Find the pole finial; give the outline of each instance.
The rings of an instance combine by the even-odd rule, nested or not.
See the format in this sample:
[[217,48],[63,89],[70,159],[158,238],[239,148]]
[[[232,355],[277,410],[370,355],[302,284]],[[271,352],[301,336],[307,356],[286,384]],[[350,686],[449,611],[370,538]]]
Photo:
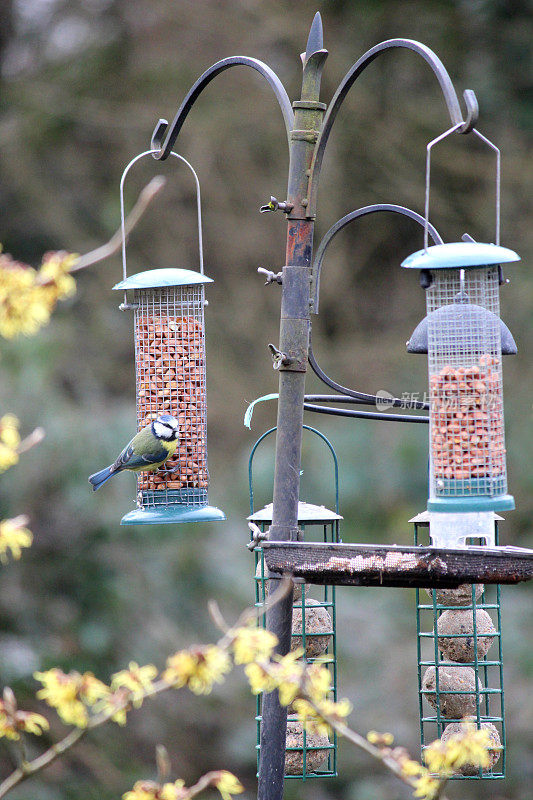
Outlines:
[[312,54],[323,49],[323,27],[320,12],[316,12],[310,30],[306,47],[305,56],[305,61],[307,61]]

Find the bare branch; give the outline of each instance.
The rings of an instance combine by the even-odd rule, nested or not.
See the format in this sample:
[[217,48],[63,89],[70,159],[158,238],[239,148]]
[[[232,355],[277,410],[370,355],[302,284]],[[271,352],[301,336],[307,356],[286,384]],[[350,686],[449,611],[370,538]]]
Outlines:
[[43,428],[37,427],[34,431],[21,441],[16,451],[19,454],[26,452],[41,442],[45,437],[45,432]]
[[168,752],[165,746],[159,743],[156,747],[156,763],[157,767],[158,783],[162,784],[166,781],[170,774],[171,766]]
[[[47,766],[77,743],[88,731],[100,726],[112,718],[121,710],[130,707],[132,699],[130,692],[125,692],[123,697],[111,708],[90,717],[86,727],[74,729],[62,740],[31,761],[25,761],[0,784],[0,800],[13,788],[30,776]],[[373,744],[365,737],[351,729],[335,715],[330,715],[316,703],[306,690],[303,679],[299,684],[299,696],[307,701],[321,718],[340,735],[375,759],[379,761],[404,783],[412,788],[416,788],[416,779],[402,772],[401,760],[394,751],[387,747],[380,747]],[[211,600],[209,607],[212,618],[225,634],[217,643],[217,647],[229,650],[234,638],[232,634],[236,627],[265,612],[266,608],[248,610],[241,614],[234,628],[229,628],[215,602]],[[207,788],[216,784],[220,777],[220,772],[211,772],[201,777],[197,783],[187,789],[187,798],[192,798]],[[266,606],[270,607],[292,591],[293,581],[288,574],[283,579],[280,586],[270,597]],[[157,695],[174,687],[162,678],[144,689],[142,699]],[[164,754],[160,752],[158,760],[158,767],[161,774],[166,772],[167,766]],[[259,662],[264,671],[274,676],[274,665],[269,662]],[[439,785],[437,797],[441,800],[447,800],[443,793],[446,782],[444,778]]]
[[[125,237],[127,238],[133,229],[138,223],[150,204],[166,183],[166,178],[162,176],[156,176],[146,185],[140,193],[135,205],[125,221]],[[120,227],[107,243],[81,256],[70,270],[73,273],[99,262],[111,256],[120,250],[122,239],[122,233]]]
[[211,599],[208,602],[208,611],[211,618],[215,625],[222,633],[227,634],[229,630],[229,627],[226,622],[218,604],[215,600]]

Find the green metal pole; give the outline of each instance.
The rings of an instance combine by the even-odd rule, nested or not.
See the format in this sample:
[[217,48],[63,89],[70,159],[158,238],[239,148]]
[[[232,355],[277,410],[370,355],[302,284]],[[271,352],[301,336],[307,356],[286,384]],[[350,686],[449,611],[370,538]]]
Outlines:
[[[303,77],[301,99],[293,103],[295,114],[294,127],[290,135],[290,157],[287,202],[289,208],[286,256],[286,264],[282,272],[282,292],[279,348],[281,352],[274,483],[272,524],[269,530],[269,539],[279,541],[297,539],[303,409],[309,340],[311,276],[314,220],[307,216],[307,186],[312,159],[326,106],[319,101],[321,75],[327,52],[322,49],[322,23],[318,12],[313,22],[303,60]],[[259,775],[258,800],[280,800],[283,796],[287,708],[280,705],[277,690],[263,697]],[[267,628],[277,635],[279,642],[277,651],[283,655],[289,652],[292,626],[292,592],[267,612]]]

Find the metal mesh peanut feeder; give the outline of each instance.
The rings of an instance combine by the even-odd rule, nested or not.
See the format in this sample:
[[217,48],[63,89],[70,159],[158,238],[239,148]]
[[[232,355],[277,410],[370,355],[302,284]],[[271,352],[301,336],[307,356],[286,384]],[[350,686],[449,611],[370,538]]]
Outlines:
[[502,354],[516,353],[516,346],[508,329],[499,318],[499,286],[500,264],[519,259],[513,251],[490,244],[461,242],[434,246],[418,252],[403,262],[403,266],[423,270],[428,315],[414,332],[408,346],[409,352],[427,352],[430,390],[430,470],[428,511],[437,513],[432,521],[432,541],[443,546],[454,546],[472,538],[484,539],[488,544],[494,544],[494,527],[491,523],[493,512],[514,508],[514,500],[507,492],[501,362]]
[[458,129],[456,125],[427,144],[424,237],[424,248],[405,259],[402,267],[420,270],[420,280],[426,294],[427,317],[418,325],[407,345],[408,352],[428,354],[430,425],[430,462],[428,511],[431,517],[430,532],[432,544],[441,548],[464,547],[469,543],[495,544],[494,512],[514,509],[514,499],[507,491],[502,382],[502,355],[516,353],[516,345],[510,332],[499,317],[499,287],[503,280],[502,264],[516,261],[520,258],[514,251],[500,246],[500,150],[476,129],[472,132],[496,154],[496,209],[495,244],[480,243],[465,234],[462,241],[428,247],[431,148]]
[[[301,581],[295,584],[293,591],[293,615],[291,649],[304,648],[303,660],[307,663],[326,658],[331,677],[331,700],[337,700],[336,622],[335,586],[323,586],[315,590],[315,598],[310,597],[310,586]],[[289,706],[286,741],[285,774],[286,779],[301,779],[331,777],[337,775],[337,739],[335,733],[329,737],[307,733]],[[334,462],[335,484],[335,512],[321,506],[300,502],[298,508],[298,526],[302,536],[305,540],[335,543],[340,541],[339,523],[342,518],[338,513],[338,467],[336,455],[329,441],[317,430],[308,426],[303,427],[321,438],[329,449]],[[250,497],[251,514],[248,518],[252,531],[264,533],[272,521],[272,503],[254,513],[252,469],[255,452],[263,439],[277,429],[271,428],[255,444],[251,453],[249,465]],[[268,598],[269,579],[281,577],[269,572],[261,545],[254,548],[255,560],[255,606],[263,609]],[[257,762],[259,768],[260,746],[260,729],[262,717],[262,696],[258,695],[256,715],[257,733]],[[264,614],[258,624],[267,625]]]
[[[180,434],[176,452],[155,472],[140,473],[137,479],[137,504],[135,509],[124,516],[120,524],[152,524],[223,520],[225,516],[222,511],[208,504],[207,430],[205,326],[204,322],[205,284],[213,281],[203,274],[202,243],[200,232],[200,272],[179,268],[152,269],[127,277],[124,246],[124,280],[112,288],[124,291],[123,309],[133,309],[134,315],[137,427],[141,429],[163,412],[172,414],[179,420]],[[123,182],[128,170],[143,153],[131,162],[125,170],[121,184],[121,201]],[[200,204],[198,193],[199,232],[201,228]],[[128,302],[127,293],[133,290],[133,302]]]

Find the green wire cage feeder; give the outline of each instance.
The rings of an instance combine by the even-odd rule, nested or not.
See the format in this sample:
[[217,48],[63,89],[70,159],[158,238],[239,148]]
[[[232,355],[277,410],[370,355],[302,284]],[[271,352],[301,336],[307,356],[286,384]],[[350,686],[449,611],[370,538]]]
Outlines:
[[[291,649],[304,648],[303,660],[309,664],[318,659],[324,659],[331,676],[331,700],[337,699],[336,612],[335,587],[325,585],[315,591],[316,597],[310,597],[310,587],[300,580],[293,585],[293,613]],[[333,777],[337,775],[337,738],[335,733],[330,737],[307,733],[289,706],[286,741],[285,774],[286,779],[302,779]],[[304,425],[304,429],[319,437],[329,450],[333,460],[335,492],[335,510],[300,501],[298,508],[298,527],[303,540],[336,543],[340,541],[339,523],[342,518],[338,512],[338,463],[334,449],[326,437],[316,429]],[[273,428],[264,433],[253,446],[249,462],[250,514],[248,518],[250,527],[256,534],[256,542],[260,542],[262,533],[266,532],[272,521],[272,504],[254,512],[253,471],[253,462],[258,446],[277,429]],[[265,560],[263,547],[259,545],[254,548],[255,560],[255,606],[260,609],[264,609],[268,596],[268,580],[279,576],[270,574]],[[256,715],[257,735],[257,764],[259,769],[260,748],[260,731],[262,716],[262,696],[258,695]],[[266,618],[263,614],[259,623],[266,627]]]
[[[179,421],[179,440],[175,453],[155,472],[141,473],[137,479],[137,507],[122,518],[121,524],[157,524],[225,520],[222,510],[209,505],[207,495],[209,480],[207,461],[206,356],[204,314],[206,284],[213,281],[203,273],[200,191],[198,179],[191,165],[177,153],[171,153],[190,168],[196,181],[199,241],[200,271],[178,268],[151,269],[128,277],[126,271],[123,188],[125,178],[131,166],[140,158],[151,153],[147,150],[132,160],[123,173],[120,188],[123,241],[123,265],[124,279],[112,288],[125,292],[121,310],[134,310],[134,325],[137,425],[139,431],[163,412],[173,414]],[[133,291],[133,302],[128,301],[127,291]]]
[[[442,737],[446,739],[460,730],[462,719],[467,716],[480,729],[488,731],[490,739],[489,766],[485,769],[465,765],[452,779],[500,779],[505,777],[506,765],[506,748],[500,591],[500,585],[463,584],[453,589],[416,589],[418,681],[421,744],[422,752],[434,740]],[[414,524],[415,544],[425,544],[429,537],[429,514],[424,512],[410,520]],[[502,519],[494,513],[496,544],[498,540],[498,522]]]

